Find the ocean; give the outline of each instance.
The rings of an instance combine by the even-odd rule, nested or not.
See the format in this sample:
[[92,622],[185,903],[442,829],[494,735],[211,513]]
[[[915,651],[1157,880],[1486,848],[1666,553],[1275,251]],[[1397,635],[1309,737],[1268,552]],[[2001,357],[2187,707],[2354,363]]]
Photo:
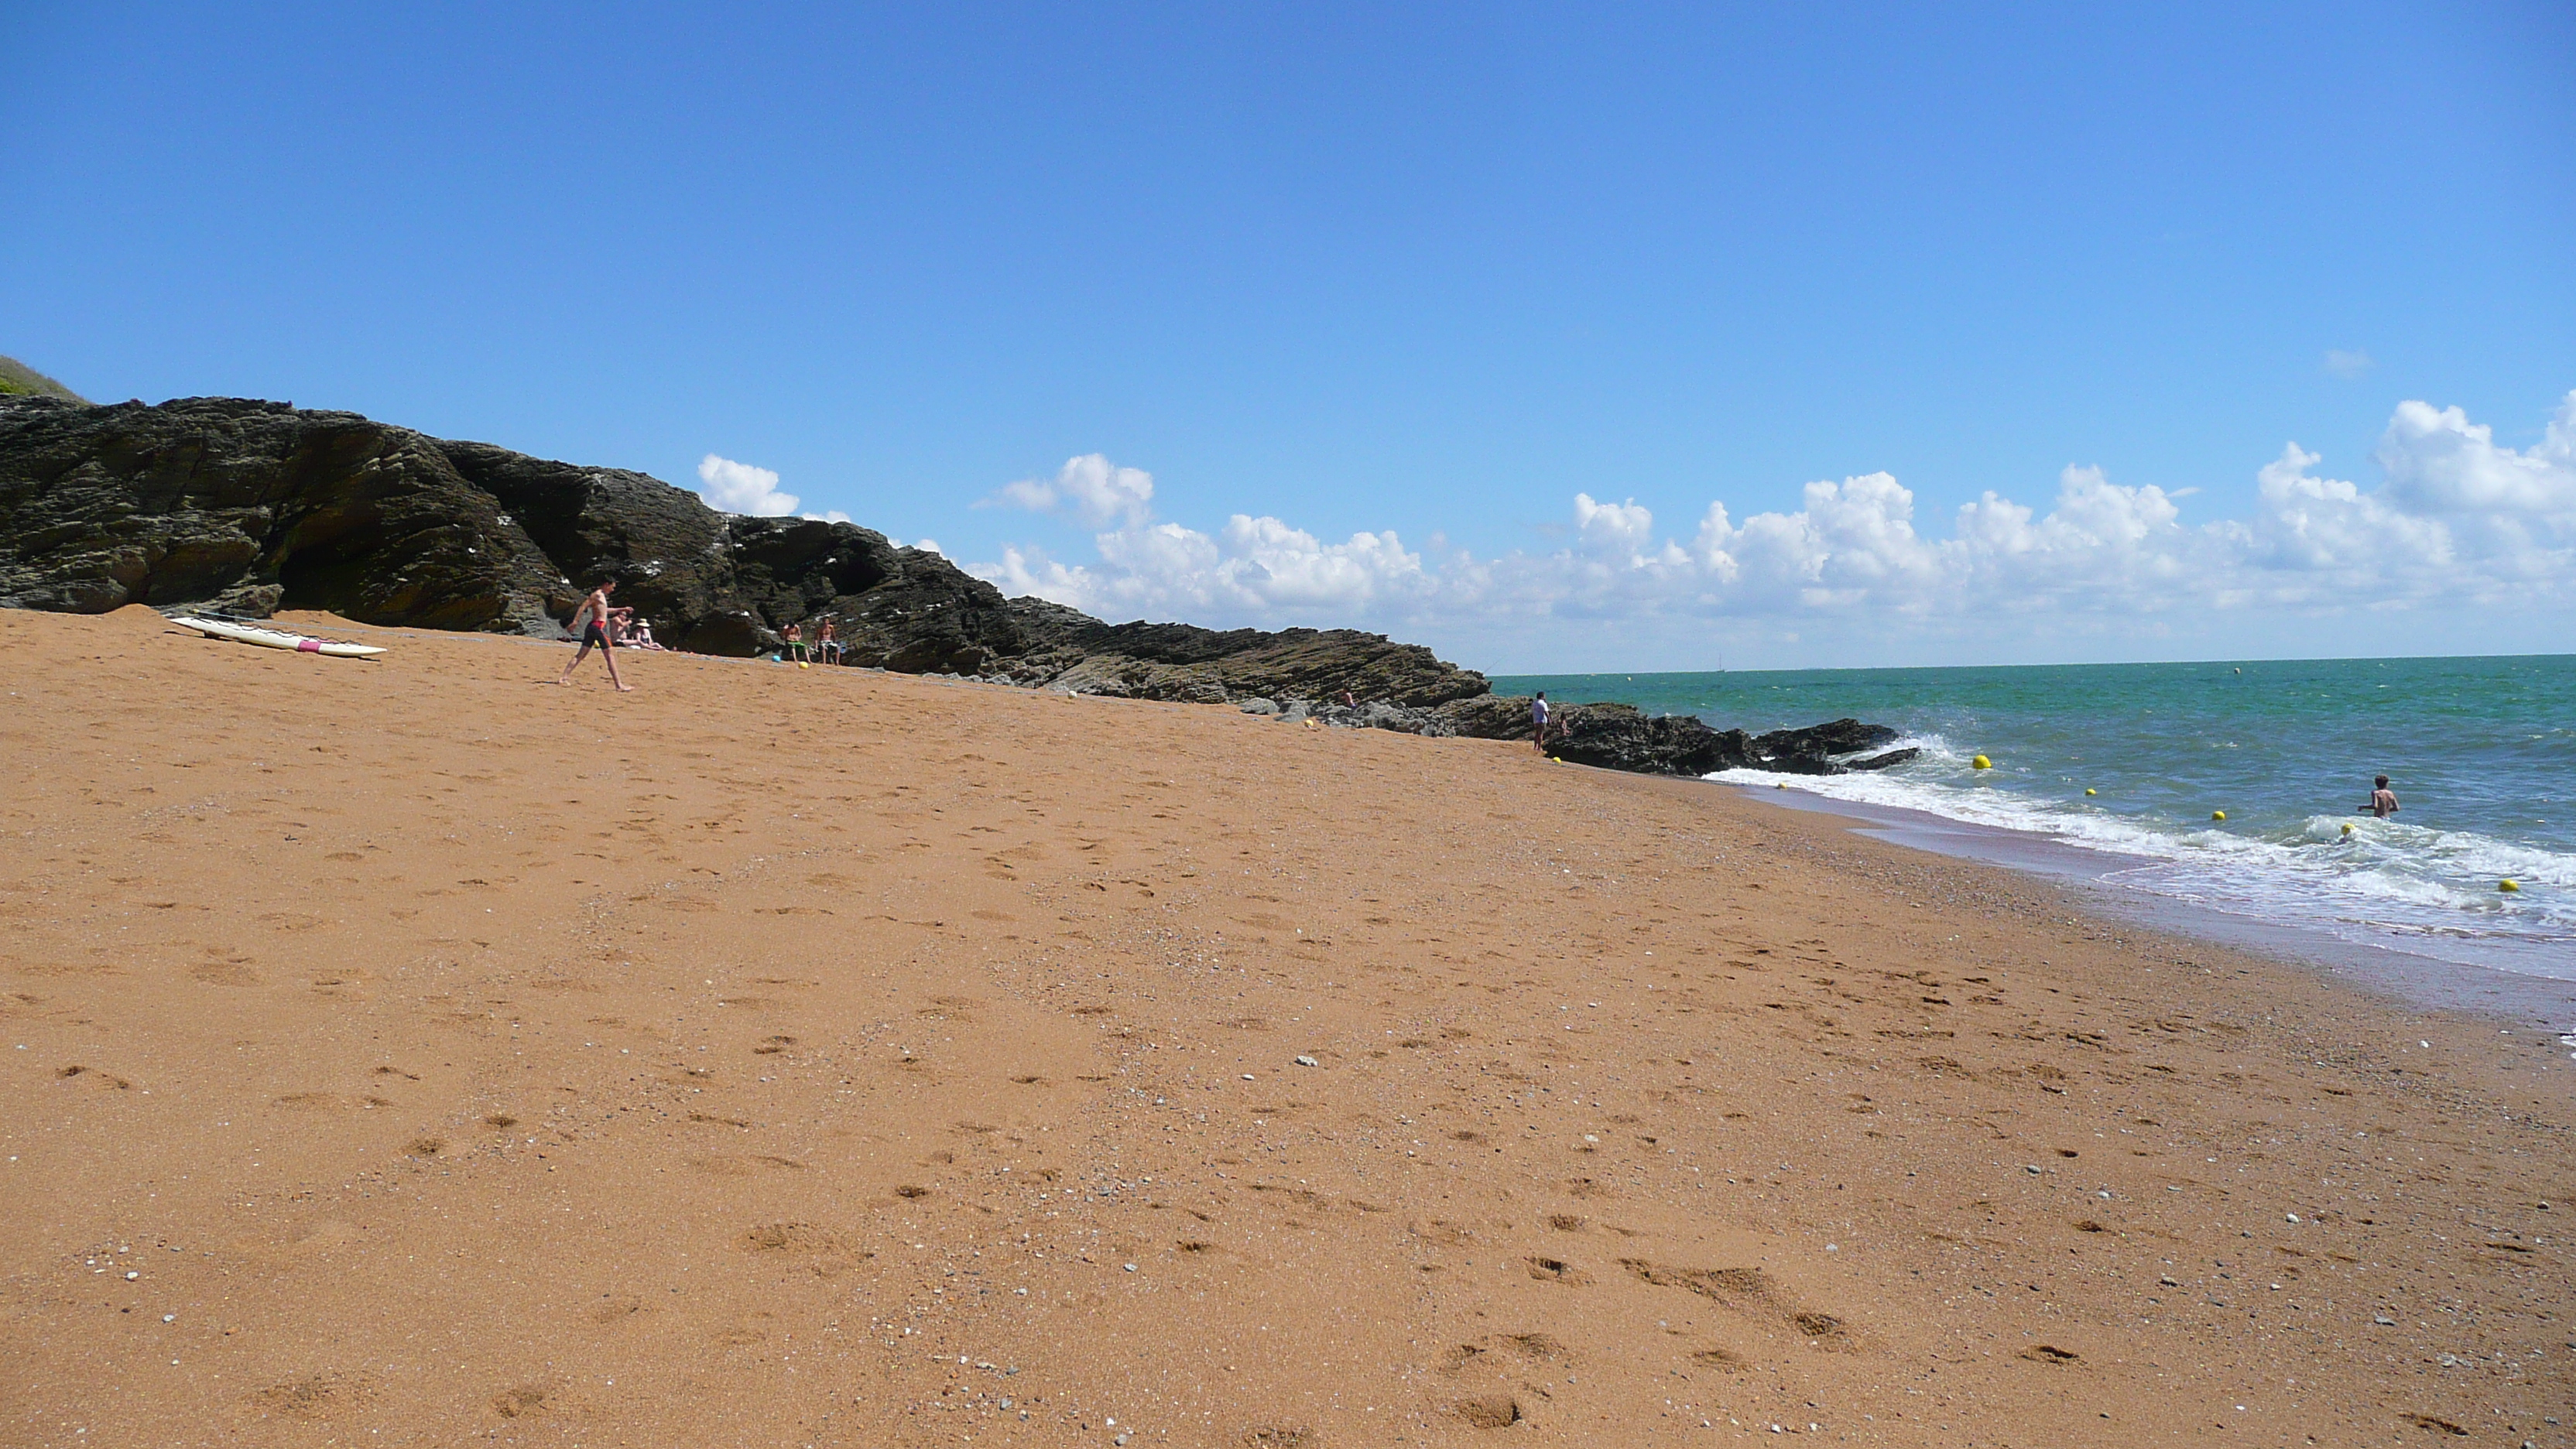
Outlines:
[[[1922,756],[1883,773],[1816,778],[1724,771],[1711,781],[1789,787],[1861,806],[1907,810],[2101,853],[2110,884],[2357,947],[2383,947],[2466,966],[2576,981],[2576,654],[2549,656],[1496,677],[1497,693],[1546,692],[1559,701],[1615,700],[1755,733],[1849,716],[1897,727]],[[2376,773],[2389,775],[2403,809],[2384,822],[2361,813]]]

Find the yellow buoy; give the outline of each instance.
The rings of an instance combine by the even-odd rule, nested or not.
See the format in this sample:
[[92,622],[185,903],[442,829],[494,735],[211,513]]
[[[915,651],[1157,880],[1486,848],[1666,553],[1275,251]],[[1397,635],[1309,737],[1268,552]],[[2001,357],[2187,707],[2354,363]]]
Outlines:
[[1787,788],[1785,782],[1775,783],[1775,789],[1784,790]]
[[1990,760],[1986,755],[1980,754],[1973,757],[1972,762],[1973,768],[1977,770],[1985,770],[1993,767]]
[[2355,831],[2355,826],[2350,823],[2346,823],[2341,826],[2341,834],[2345,836],[2351,836]]
[[2089,787],[2085,789],[2084,794],[2088,797],[2096,796],[2098,792],[2093,788]]
[[2520,888],[2517,882],[2509,877],[2500,881],[2498,888],[2500,892],[2509,893],[2517,893]]
[[2210,816],[2213,821],[2225,821],[2227,818],[2226,812],[2223,810],[2214,810]]

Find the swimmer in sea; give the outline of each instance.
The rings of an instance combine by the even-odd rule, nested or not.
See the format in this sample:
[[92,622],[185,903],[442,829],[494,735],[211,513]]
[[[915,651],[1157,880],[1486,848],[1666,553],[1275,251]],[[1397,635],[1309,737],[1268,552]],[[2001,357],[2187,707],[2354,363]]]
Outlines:
[[2374,787],[2368,804],[2357,808],[2355,813],[2366,813],[2383,820],[2398,812],[2401,807],[2390,786],[2389,776],[2379,775],[2374,778]]

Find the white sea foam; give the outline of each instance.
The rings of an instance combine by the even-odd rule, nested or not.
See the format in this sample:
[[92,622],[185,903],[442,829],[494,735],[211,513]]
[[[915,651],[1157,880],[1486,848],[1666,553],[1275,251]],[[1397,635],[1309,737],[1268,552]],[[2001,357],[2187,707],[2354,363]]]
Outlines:
[[[1899,741],[1923,751],[1921,759],[1889,771],[1821,777],[1789,776],[1746,770],[1720,772],[1706,778],[1727,783],[1787,787],[1860,805],[1900,809],[2144,859],[2152,864],[2117,874],[2119,884],[2215,908],[2328,931],[2341,939],[2395,944],[2460,961],[2576,979],[2576,856],[2457,830],[2430,829],[2385,820],[2313,814],[2285,830],[2260,832],[2116,811],[2088,801],[2023,792],[2027,777],[1993,778],[1937,734]],[[2524,889],[2508,895],[2497,888],[2508,877]]]

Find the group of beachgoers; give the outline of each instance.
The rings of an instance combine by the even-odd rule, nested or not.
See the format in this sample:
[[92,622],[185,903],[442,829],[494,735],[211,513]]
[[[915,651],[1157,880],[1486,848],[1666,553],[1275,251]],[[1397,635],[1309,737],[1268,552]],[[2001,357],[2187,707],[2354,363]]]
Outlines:
[[780,662],[837,664],[843,662],[843,646],[837,635],[836,621],[827,617],[821,621],[816,636],[810,643],[805,639],[801,624],[789,623],[783,631],[783,646],[777,658]]
[[[599,583],[581,602],[567,627],[577,640],[576,652],[555,682],[569,686],[574,672],[596,648],[616,689],[631,692],[618,673],[614,650],[625,648],[661,651],[664,647],[653,639],[649,622],[637,619],[632,608],[612,605],[610,597],[617,585],[614,580]],[[783,632],[784,643],[777,660],[800,663],[843,663],[843,646],[837,635],[836,620],[823,619],[816,638],[808,644],[800,624],[790,623]]]

